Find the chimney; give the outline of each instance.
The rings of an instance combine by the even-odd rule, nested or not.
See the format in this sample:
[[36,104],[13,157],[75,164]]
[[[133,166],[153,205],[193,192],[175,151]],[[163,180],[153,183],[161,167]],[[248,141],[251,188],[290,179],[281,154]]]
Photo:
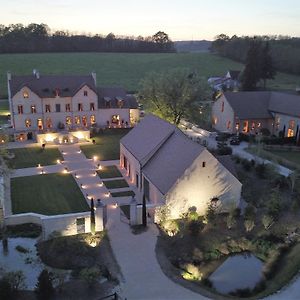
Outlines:
[[92,71],[91,75],[92,75],[95,85],[96,86],[97,86],[96,77],[96,72],[94,71]]
[[33,74],[35,77],[37,70],[36,69],[33,69]]
[[36,71],[36,75],[35,73],[37,79],[40,79],[40,75],[39,71]]
[[11,72],[9,71],[7,71],[7,80],[10,81],[11,79]]

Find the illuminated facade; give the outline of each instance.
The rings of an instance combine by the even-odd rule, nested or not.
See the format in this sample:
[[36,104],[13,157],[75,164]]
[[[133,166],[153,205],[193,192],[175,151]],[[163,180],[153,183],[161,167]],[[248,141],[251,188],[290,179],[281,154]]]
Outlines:
[[290,94],[275,92],[263,92],[225,92],[219,99],[214,102],[212,109],[212,126],[217,130],[221,132],[255,134],[259,133],[261,129],[268,129],[271,134],[278,135],[282,134],[287,137],[295,137],[300,138],[300,96],[295,94]]
[[122,139],[120,143],[120,167],[126,169],[128,178],[137,186],[137,192],[136,197],[139,203],[145,197],[148,207],[157,208],[168,204],[171,218],[177,218],[183,213],[187,212],[189,208],[194,207],[200,214],[204,214],[208,205],[214,199],[218,199],[220,204],[220,211],[227,211],[233,206],[235,207],[239,205],[242,185],[233,173],[224,162],[221,162],[202,146],[192,141],[188,138],[178,129],[174,126],[152,115],[147,115],[141,122]]
[[132,127],[139,119],[139,112],[136,99],[133,95],[128,95],[123,88],[97,88],[96,83],[96,73],[85,76],[60,76],[41,75],[36,70],[32,75],[20,76],[16,76],[8,73],[8,90],[11,118],[11,124],[17,135],[21,135],[25,138],[34,138],[38,133],[51,132],[62,130],[82,130],[89,129],[91,126],[117,128],[115,127]]

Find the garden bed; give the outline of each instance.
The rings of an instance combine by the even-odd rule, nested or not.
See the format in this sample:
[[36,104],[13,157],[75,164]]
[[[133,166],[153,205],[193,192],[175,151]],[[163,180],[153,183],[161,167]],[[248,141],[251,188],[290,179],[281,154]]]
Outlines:
[[117,167],[113,165],[114,166],[103,166],[102,169],[97,171],[98,174],[101,179],[112,178],[122,177],[122,175],[118,168]]
[[111,180],[103,181],[103,182],[107,189],[111,189],[122,188],[129,187],[128,183],[123,179],[119,179],[121,180]]

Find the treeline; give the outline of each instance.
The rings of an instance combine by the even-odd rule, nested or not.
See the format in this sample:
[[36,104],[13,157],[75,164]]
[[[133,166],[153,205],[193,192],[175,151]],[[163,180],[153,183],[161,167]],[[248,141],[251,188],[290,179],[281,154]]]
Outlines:
[[250,49],[251,43],[255,40],[263,42],[268,42],[270,46],[270,52],[275,68],[279,71],[300,75],[300,38],[283,36],[257,36],[253,37],[245,36],[239,37],[235,35],[231,37],[224,34],[219,34],[215,39],[212,44],[211,49],[214,52],[222,56],[227,57],[240,62],[245,63],[247,55],[248,50]]
[[73,34],[67,31],[56,31],[52,33],[49,27],[45,24],[30,24],[27,26],[20,24],[13,24],[6,26],[0,24],[0,53],[25,53],[48,52],[175,52],[175,48],[173,43],[165,32],[160,31],[149,37],[141,37],[117,36],[111,33],[105,36],[98,34],[94,35],[78,34]]

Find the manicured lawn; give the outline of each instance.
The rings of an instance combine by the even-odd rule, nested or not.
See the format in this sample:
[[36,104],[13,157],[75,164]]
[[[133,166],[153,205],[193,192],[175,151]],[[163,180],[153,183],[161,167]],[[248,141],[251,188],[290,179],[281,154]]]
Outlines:
[[8,101],[2,100],[0,102],[0,125],[2,124],[6,124],[8,120],[7,116],[10,112],[9,113],[9,108]]
[[[104,86],[112,86],[117,85],[122,86],[129,91],[138,91],[140,80],[146,76],[150,72],[160,72],[175,68],[189,68],[196,71],[205,78],[216,75],[224,75],[228,69],[239,70],[243,68],[243,65],[235,61],[208,53],[153,53],[149,54],[127,53],[40,53],[38,54],[0,54],[0,94],[5,97],[7,93],[6,80],[6,73],[8,69],[14,74],[24,75],[32,73],[33,66],[39,70],[41,74],[89,74],[92,70],[96,70],[99,85]],[[277,73],[275,81],[268,81],[268,87],[283,89],[289,88],[294,89],[300,82],[299,76],[297,76],[281,73]]]
[[108,129],[101,133],[97,134],[91,138],[95,140],[96,144],[85,145],[79,146],[84,153],[87,158],[92,158],[97,155],[100,160],[118,160],[120,155],[120,139],[130,131],[130,129]]
[[115,166],[104,166],[103,165],[102,170],[98,170],[97,172],[101,179],[102,178],[109,178],[122,177],[122,175],[118,168]]
[[290,161],[290,162],[298,164],[300,167],[300,152],[292,151],[271,151],[269,150],[267,151],[275,155]]
[[130,219],[130,205],[121,205],[120,208],[124,214],[127,218],[129,221]]
[[23,177],[13,178],[11,180],[11,188],[12,210],[14,214],[30,212],[38,213],[46,215],[51,215],[72,213],[88,211],[89,207],[74,179],[71,174],[49,174]]
[[36,165],[41,164],[41,166],[50,165],[56,164],[57,159],[63,160],[63,158],[58,148],[47,148],[47,145],[44,151],[40,146],[35,146],[37,147],[23,148],[11,149],[9,151],[15,154],[15,158],[10,161],[11,162],[11,166],[16,169],[22,168],[33,167],[38,166]]
[[120,188],[129,187],[129,184],[128,186],[127,182],[123,179],[119,180],[113,180],[105,181],[103,182],[106,187],[106,188],[111,189]]
[[114,197],[122,197],[131,196],[135,196],[135,193],[132,191],[126,191],[122,192],[119,192],[111,193],[111,196]]

